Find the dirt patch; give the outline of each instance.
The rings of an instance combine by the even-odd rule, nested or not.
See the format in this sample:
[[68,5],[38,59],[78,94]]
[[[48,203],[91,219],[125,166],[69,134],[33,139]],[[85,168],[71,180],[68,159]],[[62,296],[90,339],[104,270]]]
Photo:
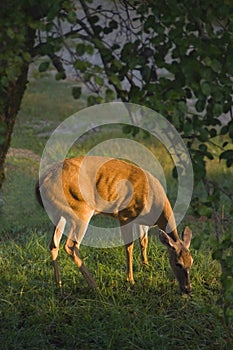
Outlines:
[[25,158],[28,158],[34,160],[38,162],[40,162],[41,158],[40,156],[36,154],[32,151],[28,149],[14,148],[9,148],[7,155],[7,157]]

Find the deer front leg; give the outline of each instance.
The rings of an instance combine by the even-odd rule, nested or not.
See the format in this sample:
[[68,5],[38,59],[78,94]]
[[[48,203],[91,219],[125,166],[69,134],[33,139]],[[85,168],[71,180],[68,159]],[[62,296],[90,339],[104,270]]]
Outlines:
[[133,237],[132,226],[128,224],[129,225],[123,226],[121,226],[121,231],[123,239],[125,244],[126,258],[126,263],[127,277],[127,281],[129,281],[133,286],[135,283],[133,273],[133,250],[134,244]]
[[54,231],[50,244],[50,250],[52,258],[53,263],[55,280],[58,284],[61,289],[62,284],[60,276],[58,264],[57,260],[59,248],[60,241],[62,237],[66,223],[66,220],[62,215],[57,225],[54,229]]
[[78,267],[80,271],[86,280],[90,288],[94,288],[97,286],[96,283],[91,274],[87,268],[84,264],[80,256],[79,251],[79,247],[86,232],[88,225],[88,224],[93,213],[93,211],[88,209],[87,211],[83,210],[86,208],[83,208],[82,213],[85,214],[85,220],[78,220],[78,216],[71,220],[71,227],[68,238],[64,246],[64,248],[67,254],[71,257],[74,262]]
[[97,287],[96,283],[91,274],[87,268],[84,264],[81,258],[80,259],[79,250],[78,244],[75,244],[74,247],[73,259],[75,263],[78,267],[80,271],[86,280],[90,288],[95,288]]
[[133,286],[135,283],[133,273],[133,252],[134,242],[132,242],[125,245],[126,250],[126,254],[127,270],[127,279]]
[[80,271],[86,280],[90,288],[94,288],[97,286],[96,283],[91,274],[87,268],[84,264],[80,256],[79,251],[79,244],[74,241],[73,240],[68,238],[65,244],[64,248],[67,254],[71,257],[74,262],[78,267]]
[[148,226],[140,225],[138,226],[139,234],[139,241],[141,252],[141,260],[143,265],[148,265],[147,249],[148,245]]
[[50,248],[52,259],[54,271],[54,275],[56,283],[61,287],[62,284],[59,271],[58,263],[57,259],[58,253],[58,247],[55,247],[53,239],[53,237],[50,243]]

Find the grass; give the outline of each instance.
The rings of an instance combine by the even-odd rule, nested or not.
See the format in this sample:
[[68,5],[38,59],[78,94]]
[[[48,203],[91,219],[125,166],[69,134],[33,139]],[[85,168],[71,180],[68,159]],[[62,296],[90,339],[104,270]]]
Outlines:
[[[39,208],[34,197],[34,186],[38,176],[39,160],[46,140],[55,127],[63,120],[78,109],[85,105],[71,99],[70,92],[72,84],[68,82],[56,83],[46,76],[30,82],[15,129],[11,144],[14,149],[23,151],[7,156],[6,177],[3,188],[3,198],[4,204],[0,212],[0,240],[1,244],[0,257],[0,342],[2,350],[41,349],[49,350],[70,348],[83,350],[96,349],[137,349],[146,350],[193,349],[226,350],[231,349],[218,302],[221,293],[220,268],[217,262],[212,260],[208,240],[214,230],[212,220],[200,221],[188,216],[181,225],[189,224],[195,234],[202,233],[204,244],[198,251],[193,244],[192,253],[195,262],[191,271],[193,290],[193,298],[181,297],[169,266],[166,251],[158,240],[156,232],[150,232],[149,257],[149,268],[142,268],[139,257],[139,247],[135,244],[134,267],[136,284],[132,289],[125,280],[125,261],[124,248],[100,249],[82,246],[80,253],[99,286],[94,290],[89,290],[81,274],[62,249],[59,253],[59,261],[63,283],[63,296],[53,281],[53,272],[48,246],[52,231],[52,226],[43,210]],[[119,130],[105,129],[100,135],[96,133],[85,140],[85,148],[76,145],[71,152],[85,152],[109,136],[120,137]],[[175,182],[171,182],[169,174],[172,165],[161,147],[154,143],[150,147],[166,169],[169,197],[175,198]],[[232,171],[215,166],[215,171],[210,167],[211,176],[220,181],[223,173],[226,188],[232,188]],[[101,217],[97,224],[110,226],[108,222]],[[221,203],[226,203],[222,196]],[[228,219],[230,211],[226,213]]]
[[198,267],[194,266],[192,274],[194,293],[192,298],[182,298],[178,293],[167,263],[167,257],[163,248],[158,242],[156,237],[152,235],[149,252],[150,264],[147,269],[142,269],[137,253],[135,256],[135,276],[137,282],[135,288],[130,288],[124,280],[124,251],[122,247],[111,249],[98,249],[83,247],[82,254],[86,264],[95,276],[98,286],[97,290],[89,290],[81,275],[62,250],[60,254],[60,262],[64,285],[64,296],[60,295],[53,282],[52,268],[47,249],[48,237],[42,232],[27,230],[24,234],[18,233],[14,238],[3,236],[1,240],[2,251],[0,261],[2,275],[1,282],[1,339],[2,349],[130,349],[226,349],[225,333],[215,305],[219,291],[219,266],[211,260],[210,254],[194,252]]
[[[80,101],[74,100],[71,93],[73,84],[72,82],[60,82],[59,84],[48,76],[42,78],[32,79],[31,78],[27,92],[24,96],[22,105],[16,123],[14,130],[14,134],[12,142],[12,146],[16,148],[24,148],[29,149],[41,155],[46,142],[52,131],[65,119],[85,106],[84,101]],[[36,137],[37,142],[34,141]]]

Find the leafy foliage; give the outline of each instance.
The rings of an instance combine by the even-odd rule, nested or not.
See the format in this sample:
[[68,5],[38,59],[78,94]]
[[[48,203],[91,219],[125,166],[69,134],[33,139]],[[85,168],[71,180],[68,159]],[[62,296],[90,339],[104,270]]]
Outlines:
[[[114,100],[117,96],[123,101],[141,104],[150,107],[169,119],[186,141],[191,153],[197,183],[206,175],[205,159],[214,157],[208,146],[219,134],[228,137],[229,142],[219,143],[218,157],[230,167],[232,163],[232,152],[229,148],[233,137],[232,102],[232,68],[231,59],[233,52],[233,20],[231,15],[233,6],[229,1],[210,3],[197,3],[194,7],[192,1],[157,1],[155,5],[152,1],[141,2],[136,0],[120,3],[109,3],[106,9],[102,3],[81,0],[76,3],[69,1],[43,1],[39,3],[32,1],[28,7],[25,1],[13,5],[16,11],[12,12],[9,5],[4,5],[7,19],[3,25],[2,37],[6,33],[4,57],[7,64],[1,64],[1,88],[6,89],[8,84],[18,77],[23,64],[38,55],[48,57],[57,71],[56,79],[64,79],[66,75],[66,65],[70,62],[76,75],[94,94],[88,98],[88,105]],[[28,50],[25,44],[29,28],[36,29],[38,33],[33,49]],[[44,72],[51,66],[47,58],[39,66],[39,71]],[[81,87],[74,87],[73,96],[78,99],[81,95]],[[27,23],[23,27],[20,23]]]
[[[219,261],[221,265],[222,271],[221,277],[222,291],[221,297],[220,297],[218,302],[221,307],[222,311],[222,316],[227,330],[227,326],[233,323],[233,279],[232,275],[233,267],[232,240],[232,236],[230,233],[226,233],[221,239],[222,240],[215,245],[213,253],[213,258]],[[229,336],[230,338],[230,333]]]
[[[209,149],[209,145],[219,134],[228,137],[229,142],[218,143],[219,152],[217,156],[230,167],[232,163],[232,152],[229,148],[233,137],[232,92],[232,68],[231,59],[233,52],[233,20],[231,15],[233,6],[229,1],[210,3],[198,3],[194,6],[192,1],[157,1],[155,5],[152,1],[141,2],[134,0],[118,4],[114,2],[109,4],[106,10],[101,3],[94,3],[80,0],[76,8],[69,2],[64,5],[61,13],[57,13],[57,26],[52,19],[41,27],[41,31],[40,42],[35,48],[36,53],[58,55],[61,45],[67,49],[66,60],[74,63],[74,71],[94,94],[88,100],[89,105],[113,100],[116,96],[123,101],[141,104],[150,107],[169,119],[186,141],[191,153],[197,183],[206,175],[205,159],[215,158]],[[80,90],[76,90],[76,96],[80,96]],[[73,48],[69,41],[75,43]],[[41,68],[46,67],[45,62]]]
[[[52,20],[61,9],[62,1],[45,1],[43,0],[39,3],[33,0],[29,3],[25,0],[19,2],[14,0],[0,3],[0,39],[1,43],[0,60],[0,154],[0,188],[2,184],[4,176],[4,165],[6,154],[10,144],[11,136],[17,113],[19,109],[24,92],[26,88],[29,65],[35,55],[34,46],[36,39],[36,31],[45,27],[41,20],[46,16]],[[51,50],[49,54],[51,59],[61,75],[61,67],[60,62]],[[39,70],[44,72],[48,67],[50,62],[45,62],[40,65]],[[56,50],[58,49],[58,45],[56,45]]]
[[[79,0],[77,9],[71,6],[57,18],[60,26],[56,26],[56,37],[53,43],[62,41],[67,49],[67,60],[74,63],[74,72],[92,93],[87,100],[88,105],[110,101],[118,98],[125,102],[131,102],[147,106],[157,111],[167,118],[177,129],[187,144],[192,158],[196,183],[203,183],[206,195],[201,204],[198,198],[193,202],[194,208],[199,215],[210,216],[218,210],[218,198],[222,192],[232,202],[232,196],[224,191],[224,187],[215,182],[209,183],[207,171],[207,160],[226,162],[227,168],[233,164],[233,154],[231,148],[233,135],[232,85],[233,23],[232,13],[233,4],[227,0],[223,2],[218,1],[213,4],[209,2],[193,4],[191,0],[181,1],[149,1],[143,2],[135,0],[109,4],[107,9],[101,4]],[[39,51],[47,44],[42,40],[36,49]],[[135,136],[139,131],[132,127],[128,132]],[[79,97],[82,91],[74,88],[73,95]],[[40,38],[51,36],[51,29]],[[69,42],[71,38],[75,44],[73,49]],[[66,23],[66,31],[62,27],[61,23]],[[216,149],[213,153],[213,143]]]

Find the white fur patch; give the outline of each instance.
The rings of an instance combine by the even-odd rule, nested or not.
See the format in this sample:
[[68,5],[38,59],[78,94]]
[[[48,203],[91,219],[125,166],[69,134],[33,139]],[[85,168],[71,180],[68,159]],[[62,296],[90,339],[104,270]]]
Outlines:
[[54,244],[56,248],[58,248],[64,231],[66,223],[66,220],[62,215],[57,225],[55,230],[53,240],[54,238]]

